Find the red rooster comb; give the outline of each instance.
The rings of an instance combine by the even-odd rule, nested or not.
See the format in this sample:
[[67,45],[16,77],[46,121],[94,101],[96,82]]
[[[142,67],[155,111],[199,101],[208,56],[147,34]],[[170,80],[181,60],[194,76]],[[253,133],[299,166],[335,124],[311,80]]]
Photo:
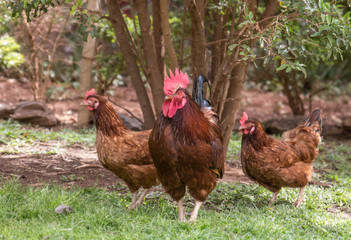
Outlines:
[[183,72],[177,69],[175,69],[175,73],[174,75],[170,69],[170,76],[169,78],[167,74],[164,80],[164,88],[163,88],[165,95],[169,96],[170,95],[175,94],[176,91],[180,88],[184,88],[184,89],[188,86],[189,82],[189,78],[186,72],[185,75]]
[[93,88],[90,90],[86,91],[85,96],[85,100],[88,96],[96,94],[96,90]]
[[243,112],[243,115],[241,119],[240,120],[240,125],[243,126],[244,126],[246,121],[248,120],[248,116],[246,112]]

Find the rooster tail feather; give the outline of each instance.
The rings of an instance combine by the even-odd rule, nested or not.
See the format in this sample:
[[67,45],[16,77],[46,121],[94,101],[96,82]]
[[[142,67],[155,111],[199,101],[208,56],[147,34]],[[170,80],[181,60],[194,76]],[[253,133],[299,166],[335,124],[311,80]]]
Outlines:
[[309,127],[313,126],[317,126],[316,131],[320,133],[322,130],[322,119],[320,115],[321,111],[320,109],[316,109],[311,112],[311,113],[308,117],[304,125]]
[[200,108],[207,107],[211,107],[211,106],[208,100],[204,98],[203,93],[203,86],[206,81],[209,85],[209,82],[206,77],[200,74],[197,80],[197,97],[198,101],[197,103],[199,104]]
[[198,80],[196,77],[193,82],[193,85],[192,96],[197,104],[199,105],[197,94],[197,90]]
[[[205,82],[209,83],[208,79],[204,76],[200,74],[197,79],[194,80],[193,97],[203,113],[204,113],[205,117],[212,123],[217,125],[219,121],[219,118],[217,114],[212,107],[210,103],[203,95],[203,86]],[[208,85],[210,92],[211,93],[210,85]]]

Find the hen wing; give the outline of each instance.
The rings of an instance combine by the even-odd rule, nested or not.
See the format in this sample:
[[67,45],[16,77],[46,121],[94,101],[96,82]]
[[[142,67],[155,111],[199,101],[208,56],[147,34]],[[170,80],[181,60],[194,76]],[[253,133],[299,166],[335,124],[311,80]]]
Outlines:
[[304,124],[302,124],[295,128],[284,133],[283,132],[282,140],[287,144],[294,150],[297,152],[300,161],[306,162],[308,163],[313,162],[318,153],[318,148],[317,150],[318,145],[321,140],[320,134],[322,129],[322,120],[320,116],[321,109],[314,109],[309,116]]
[[125,158],[125,163],[127,164],[140,165],[152,165],[153,163],[149,150],[148,141],[151,130],[147,130],[149,131],[139,131],[141,132],[131,131],[127,133],[126,133],[123,139],[120,144],[124,145],[124,155],[128,156],[130,156]]

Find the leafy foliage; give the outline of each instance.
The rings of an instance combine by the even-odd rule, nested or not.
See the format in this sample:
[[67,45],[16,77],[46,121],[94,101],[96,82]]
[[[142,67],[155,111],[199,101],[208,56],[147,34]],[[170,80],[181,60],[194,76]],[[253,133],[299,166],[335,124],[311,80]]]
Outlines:
[[19,54],[20,46],[16,41],[15,39],[6,34],[0,37],[0,67],[9,68],[17,67],[23,63],[24,61],[24,57],[20,52]]
[[9,22],[11,22],[11,15],[9,11],[8,10],[7,5],[7,1],[3,0],[0,0],[0,34],[3,34],[8,32],[9,30]]
[[10,1],[8,5],[12,10],[12,15],[13,17],[17,16],[21,16],[22,17],[23,12],[25,12],[27,21],[30,22],[32,18],[34,18],[39,17],[42,13],[46,13],[50,7],[54,7],[61,4],[62,1],[58,0],[24,0],[22,1]]
[[[276,28],[273,28],[272,34],[269,38],[260,40],[260,46],[263,46],[266,50],[271,52],[270,56],[265,59],[265,63],[272,59],[276,64],[276,71],[284,70],[288,72],[295,70],[303,72],[306,78],[307,75],[306,66],[312,64],[316,64],[327,61],[331,58],[336,61],[338,56],[342,58],[344,52],[348,50],[351,45],[350,39],[351,35],[351,26],[350,11],[344,13],[345,6],[335,4],[328,1],[318,0],[320,1],[281,1],[282,10],[282,14]],[[271,45],[266,43],[271,41]]]

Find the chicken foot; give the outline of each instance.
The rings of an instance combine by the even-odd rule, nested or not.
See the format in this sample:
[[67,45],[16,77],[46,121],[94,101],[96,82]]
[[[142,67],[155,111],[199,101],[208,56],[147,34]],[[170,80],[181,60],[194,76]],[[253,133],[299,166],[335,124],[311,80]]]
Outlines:
[[179,199],[181,200],[177,201],[178,212],[178,216],[180,221],[186,221],[184,208],[183,205],[183,199]]
[[299,189],[301,190],[300,191],[298,197],[298,198],[294,204],[296,207],[299,207],[303,200],[302,198],[304,189],[304,187],[303,187]]
[[196,220],[198,213],[199,210],[203,202],[201,201],[195,200],[195,204],[193,212],[192,211],[191,216],[189,220],[189,221],[193,221]]
[[275,201],[278,194],[280,190],[279,190],[275,192],[274,192],[273,196],[268,205],[268,207],[271,207],[272,203]]

